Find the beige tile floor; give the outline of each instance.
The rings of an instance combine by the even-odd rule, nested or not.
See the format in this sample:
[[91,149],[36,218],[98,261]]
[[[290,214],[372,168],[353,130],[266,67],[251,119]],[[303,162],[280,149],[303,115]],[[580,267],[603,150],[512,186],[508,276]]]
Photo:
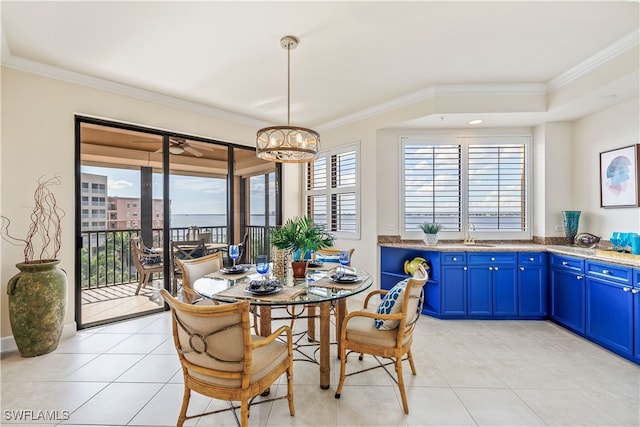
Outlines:
[[[334,398],[339,366],[332,345],[332,383],[329,390],[319,389],[317,365],[306,362],[295,362],[294,372],[296,416],[290,417],[285,400],[253,406],[249,423],[258,426],[603,426],[640,426],[640,367],[621,358],[546,321],[445,321],[424,317],[419,324],[413,347],[418,375],[412,376],[406,363],[405,378],[411,414],[403,414],[396,386],[382,370],[376,370],[348,378],[340,399]],[[173,426],[177,418],[183,391],[181,374],[172,341],[168,313],[162,313],[103,327],[81,331],[76,336],[63,340],[55,352],[35,358],[25,359],[14,353],[2,355],[1,425],[148,426]],[[236,421],[228,412],[191,421],[188,426],[234,426]],[[223,407],[226,403],[195,395],[191,401],[191,411]],[[14,416],[44,417],[39,411],[45,411],[59,421],[16,421]],[[277,396],[284,395],[285,379],[281,378],[271,392]],[[351,356],[348,367],[371,363]]]

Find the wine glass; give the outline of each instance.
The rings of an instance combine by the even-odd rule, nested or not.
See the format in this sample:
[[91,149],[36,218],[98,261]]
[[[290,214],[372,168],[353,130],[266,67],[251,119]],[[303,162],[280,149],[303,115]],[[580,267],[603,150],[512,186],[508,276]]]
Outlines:
[[256,258],[256,271],[260,274],[262,275],[262,280],[265,281],[266,279],[266,274],[268,273],[269,269],[269,263],[267,255],[257,255]]
[[232,269],[236,270],[236,260],[239,256],[239,246],[237,245],[230,245],[229,248],[229,255],[232,259],[233,260],[233,264]]
[[342,266],[343,266],[342,273],[344,276],[346,269],[344,268],[350,264],[350,251],[340,251],[339,256],[339,261]]

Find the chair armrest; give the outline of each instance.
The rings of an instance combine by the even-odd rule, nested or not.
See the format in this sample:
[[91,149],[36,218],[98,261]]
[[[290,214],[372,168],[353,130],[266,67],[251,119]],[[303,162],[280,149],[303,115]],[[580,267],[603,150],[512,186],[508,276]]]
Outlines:
[[398,320],[402,318],[402,312],[390,314],[379,314],[375,312],[354,311],[350,313],[345,317],[344,321],[345,325],[352,317],[360,316],[358,317],[366,317],[374,319],[389,320]]
[[283,325],[277,329],[268,336],[256,341],[252,342],[252,347],[254,350],[268,344],[272,342],[285,332],[287,336],[287,343],[290,348],[292,345],[292,334],[291,329],[288,325]]
[[388,290],[384,290],[381,289],[377,290],[376,290],[369,292],[364,301],[363,307],[367,309],[368,305],[370,298],[371,298],[376,295],[386,295],[388,292]]

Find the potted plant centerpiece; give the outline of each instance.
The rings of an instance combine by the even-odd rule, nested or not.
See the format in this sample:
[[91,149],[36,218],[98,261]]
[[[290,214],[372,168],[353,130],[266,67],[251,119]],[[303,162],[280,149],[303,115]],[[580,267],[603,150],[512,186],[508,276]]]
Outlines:
[[442,227],[439,223],[431,223],[425,222],[419,225],[424,234],[423,239],[426,245],[431,246],[437,244],[438,240],[438,233]]
[[289,218],[281,227],[272,230],[270,236],[272,245],[279,249],[288,251],[292,256],[292,266],[294,277],[299,278],[305,277],[307,264],[305,257],[309,254],[315,251],[332,246],[334,239],[332,235],[328,233],[322,225],[315,224],[309,216]]
[[2,222],[2,238],[13,244],[24,245],[24,260],[15,266],[21,271],[10,279],[7,287],[10,322],[15,342],[22,357],[32,357],[48,353],[56,349],[62,332],[67,300],[67,277],[65,272],[59,268],[60,261],[58,257],[61,249],[61,221],[66,213],[58,206],[55,195],[51,191],[51,186],[60,184],[60,178],[56,176],[49,179],[40,178],[34,194],[34,207],[29,217],[31,221],[25,239],[15,238],[9,234],[10,219],[0,215]]

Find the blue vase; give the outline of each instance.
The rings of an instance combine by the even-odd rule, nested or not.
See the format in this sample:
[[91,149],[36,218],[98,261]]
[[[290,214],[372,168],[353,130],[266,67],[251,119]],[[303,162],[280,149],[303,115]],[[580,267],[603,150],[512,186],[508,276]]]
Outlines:
[[563,218],[563,225],[566,239],[566,243],[570,245],[574,244],[574,240],[578,230],[579,222],[581,211],[561,211]]

